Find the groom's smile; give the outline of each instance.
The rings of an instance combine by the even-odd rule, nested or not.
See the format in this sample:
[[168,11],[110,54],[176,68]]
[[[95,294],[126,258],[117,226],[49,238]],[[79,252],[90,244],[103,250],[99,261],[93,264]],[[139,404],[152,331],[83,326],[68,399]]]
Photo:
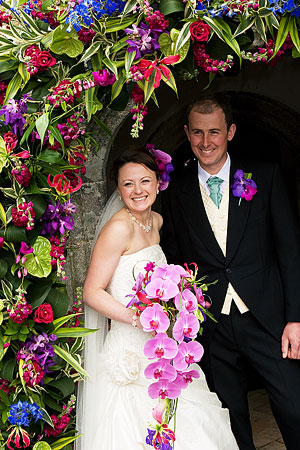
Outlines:
[[225,163],[227,156],[227,142],[232,140],[234,136],[236,128],[234,124],[231,125],[228,130],[223,111],[219,108],[216,108],[215,110],[207,114],[201,113],[194,110],[191,111],[189,117],[189,124],[185,126],[185,131],[190,142],[192,150],[204,170],[213,175],[219,172]]

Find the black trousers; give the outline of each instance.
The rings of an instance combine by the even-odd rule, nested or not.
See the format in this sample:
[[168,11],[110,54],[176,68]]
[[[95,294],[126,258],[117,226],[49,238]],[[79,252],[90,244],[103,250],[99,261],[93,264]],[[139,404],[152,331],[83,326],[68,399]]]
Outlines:
[[260,376],[269,397],[273,413],[281,432],[287,449],[300,450],[300,360],[283,359],[281,353],[281,343],[266,331],[250,312],[241,315],[233,302],[229,316],[221,314],[209,347],[206,351],[203,368],[205,372],[210,389],[217,393],[224,406],[229,409],[232,429],[238,443],[240,450],[255,450],[252,435],[247,396],[247,374],[245,370],[245,361],[253,367]]

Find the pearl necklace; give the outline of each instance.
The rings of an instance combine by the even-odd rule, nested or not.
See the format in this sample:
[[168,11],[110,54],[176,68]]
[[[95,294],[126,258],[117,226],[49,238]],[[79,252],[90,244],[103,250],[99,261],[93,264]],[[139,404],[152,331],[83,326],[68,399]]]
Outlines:
[[126,208],[126,210],[133,221],[136,223],[147,233],[151,231],[153,222],[152,220],[152,216],[150,215],[149,221],[147,226],[138,221],[136,217],[132,214],[128,208]]

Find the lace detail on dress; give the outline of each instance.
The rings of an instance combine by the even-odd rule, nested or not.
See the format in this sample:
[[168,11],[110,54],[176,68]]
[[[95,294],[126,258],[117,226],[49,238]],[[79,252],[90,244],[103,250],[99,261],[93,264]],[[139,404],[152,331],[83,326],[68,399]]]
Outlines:
[[119,385],[125,385],[137,380],[140,374],[140,357],[135,353],[127,349],[122,349],[119,355],[114,354],[106,355],[104,358],[104,366],[109,376],[113,382]]

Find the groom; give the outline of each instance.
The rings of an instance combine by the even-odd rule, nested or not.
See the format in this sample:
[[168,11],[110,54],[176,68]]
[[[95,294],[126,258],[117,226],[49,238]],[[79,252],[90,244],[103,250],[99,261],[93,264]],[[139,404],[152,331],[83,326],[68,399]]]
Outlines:
[[[200,275],[207,275],[206,282],[219,281],[208,288],[212,305],[210,310],[219,323],[206,320],[201,341],[205,348],[205,356],[202,362],[210,388],[216,392],[223,403],[230,411],[232,429],[241,450],[254,450],[247,398],[246,366],[252,366],[260,376],[269,396],[273,412],[288,450],[300,450],[300,249],[297,225],[277,165],[258,162],[242,162],[230,157],[227,152],[227,145],[234,137],[236,127],[232,120],[230,108],[220,94],[199,98],[188,108],[188,122],[185,126],[185,131],[196,160],[189,163],[182,173],[171,183],[162,200],[164,221],[162,243],[169,263],[197,263]],[[251,174],[258,190],[249,201],[234,196],[231,187],[234,181],[234,174],[239,169]]]

